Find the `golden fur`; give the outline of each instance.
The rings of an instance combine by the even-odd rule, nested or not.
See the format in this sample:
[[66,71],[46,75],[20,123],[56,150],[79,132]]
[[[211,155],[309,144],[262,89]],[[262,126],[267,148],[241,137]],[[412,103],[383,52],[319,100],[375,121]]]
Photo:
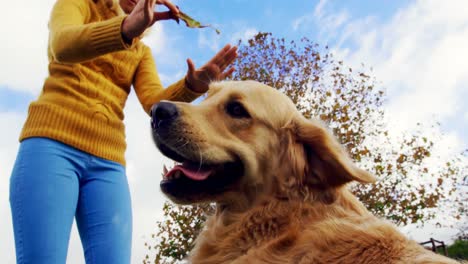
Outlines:
[[[232,82],[213,83],[207,98],[198,105],[174,102],[178,110],[177,119],[170,124],[171,134],[165,135],[154,128],[155,140],[161,150],[163,145],[187,159],[209,164],[221,164],[237,161],[243,172],[236,181],[230,183],[219,191],[201,188],[196,194],[187,194],[163,188],[166,195],[176,202],[188,204],[202,202],[217,202],[217,212],[207,220],[205,228],[199,236],[190,257],[192,263],[348,263],[457,263],[452,260],[433,253],[405,237],[390,223],[373,216],[345,187],[351,180],[369,184],[375,180],[372,175],[356,167],[336,140],[319,122],[305,119],[297,110],[289,98],[272,88],[254,81]],[[217,170],[211,177],[225,177],[230,172]]]

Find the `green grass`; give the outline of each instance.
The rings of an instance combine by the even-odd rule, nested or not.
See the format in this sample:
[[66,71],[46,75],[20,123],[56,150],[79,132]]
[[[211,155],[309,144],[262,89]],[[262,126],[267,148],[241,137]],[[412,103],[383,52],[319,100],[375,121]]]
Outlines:
[[454,243],[447,248],[448,253],[449,257],[458,260],[468,260],[468,240],[456,240]]

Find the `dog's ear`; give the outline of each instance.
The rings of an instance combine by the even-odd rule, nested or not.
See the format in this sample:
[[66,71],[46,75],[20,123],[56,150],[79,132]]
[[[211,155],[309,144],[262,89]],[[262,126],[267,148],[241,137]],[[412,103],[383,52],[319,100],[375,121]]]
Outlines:
[[363,183],[370,183],[375,181],[375,178],[368,172],[358,168],[352,161],[347,154],[344,149],[330,132],[319,122],[306,119],[302,117],[297,119],[294,125],[294,129],[296,142],[303,146],[303,153],[305,157],[304,162],[304,179],[307,184],[326,187],[337,187],[354,180]]

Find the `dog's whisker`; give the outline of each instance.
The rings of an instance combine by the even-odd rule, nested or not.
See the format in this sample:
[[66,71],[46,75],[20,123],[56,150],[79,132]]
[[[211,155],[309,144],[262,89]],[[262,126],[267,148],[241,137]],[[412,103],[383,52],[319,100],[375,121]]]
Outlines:
[[[178,150],[182,148],[188,144],[189,143],[191,142],[186,138],[182,137],[180,138],[175,142],[174,143],[174,147],[177,151]],[[180,143],[182,144],[179,144]]]
[[179,149],[182,145],[183,146],[183,144],[181,145],[178,145],[185,140],[186,141],[188,141],[183,138],[178,138],[177,141],[176,140],[173,144],[175,149]]
[[181,145],[176,148],[181,148],[187,145],[189,142],[190,141],[186,140],[185,143],[184,143]]
[[199,165],[197,172],[199,172],[201,169],[203,161],[203,152],[202,152],[200,147],[197,143],[196,146],[198,147],[200,160]]

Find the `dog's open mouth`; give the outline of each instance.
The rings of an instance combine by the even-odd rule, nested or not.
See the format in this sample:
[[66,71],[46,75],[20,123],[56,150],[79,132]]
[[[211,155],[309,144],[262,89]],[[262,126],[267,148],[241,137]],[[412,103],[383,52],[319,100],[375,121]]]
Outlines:
[[160,142],[159,141],[158,147],[165,156],[172,159],[178,163],[171,169],[163,174],[163,179],[160,184],[161,190],[166,194],[177,199],[180,202],[188,202],[199,201],[212,198],[218,194],[226,192],[240,179],[243,174],[243,166],[241,161],[239,160],[216,164],[191,160],[187,159],[182,155],[174,151]]
[[164,180],[173,179],[177,179],[184,176],[191,180],[198,181],[202,181],[207,179],[216,169],[216,168],[212,166],[202,165],[201,166],[197,164],[189,162],[185,162],[175,166],[169,171],[164,175]]

